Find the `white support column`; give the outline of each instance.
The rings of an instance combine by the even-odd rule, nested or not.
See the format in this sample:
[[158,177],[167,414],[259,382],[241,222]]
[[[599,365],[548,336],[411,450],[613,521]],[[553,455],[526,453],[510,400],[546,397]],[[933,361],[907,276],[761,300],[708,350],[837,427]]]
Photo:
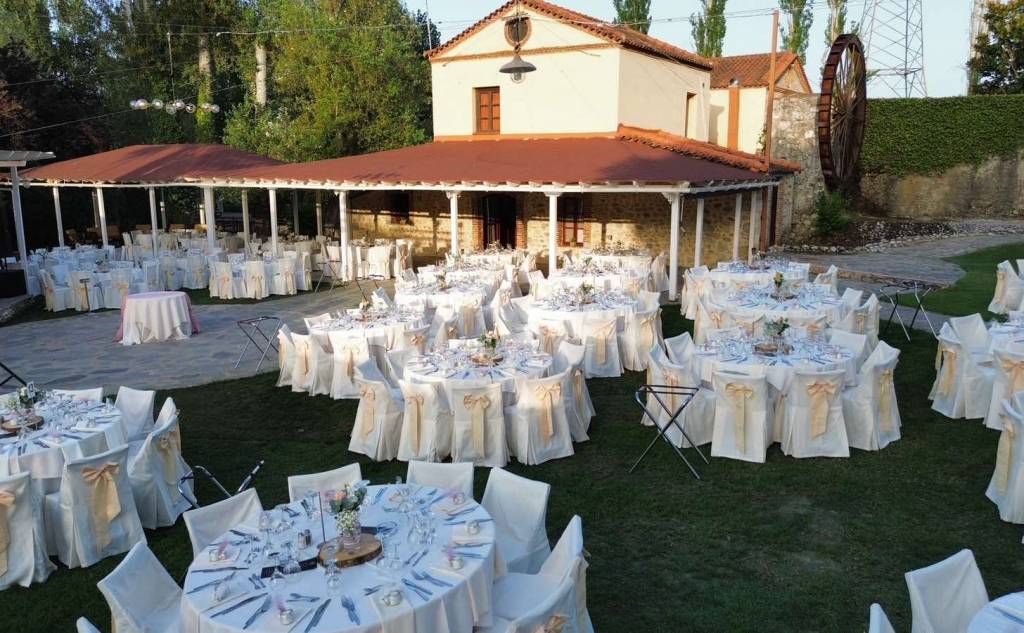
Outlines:
[[454,255],[459,254],[458,233],[458,202],[460,191],[445,191],[446,194],[449,199],[450,211],[450,252]]
[[697,203],[694,255],[694,267],[698,267],[702,265],[704,210],[705,202],[704,198],[698,198]]
[[103,189],[97,186],[96,191],[96,196],[98,207],[99,221],[101,234],[102,244],[105,249],[108,245],[108,236]]
[[58,234],[58,243],[60,247],[64,247],[64,236],[59,189],[58,187],[53,187],[52,189],[57,232]]
[[733,237],[732,260],[735,261],[739,261],[739,250],[741,227],[742,201],[742,193],[737,193],[735,197],[735,205],[734,226]]
[[347,281],[351,279],[351,273],[349,239],[349,225],[348,190],[339,190],[337,193],[339,201],[339,242],[341,254],[342,265],[342,278]]
[[664,194],[666,199],[670,202],[671,207],[670,218],[670,242],[669,265],[669,281],[668,300],[673,301],[677,298],[679,258],[679,243],[682,201],[682,194],[676,192]]
[[203,205],[206,210],[206,218],[208,250],[207,255],[213,255],[215,251],[217,242],[216,215],[214,200],[214,191],[212,187],[207,186],[203,188]]
[[558,200],[560,193],[548,193],[549,209],[548,254],[548,277],[552,279],[557,269],[558,256],[557,243],[557,222]]
[[271,245],[272,253],[276,256],[277,254],[278,232],[278,217],[277,210],[276,189],[268,189],[269,199],[270,214],[271,230]]
[[759,223],[761,208],[761,191],[755,188],[751,193],[750,218],[748,237],[748,262],[752,261],[754,252],[757,250],[757,243],[756,239],[759,234]]
[[249,207],[248,190],[243,189],[241,193],[242,219],[245,249],[248,250],[250,238],[250,228]]
[[169,226],[167,222],[166,207],[165,194],[165,190],[161,189],[160,207],[162,226],[165,231],[169,231]]
[[16,238],[20,263],[25,279],[26,289],[28,289],[28,265],[27,250],[20,193],[20,181],[16,165],[10,165],[10,172],[12,199],[15,224]]
[[293,234],[297,235],[300,233],[299,226],[299,210],[298,191],[293,189],[292,194],[293,225]]
[[199,216],[199,224],[206,225],[207,221],[206,216],[206,209],[204,203],[200,202],[198,206]]
[[157,211],[156,192],[154,187],[148,187],[148,193],[150,210],[153,247],[153,254],[154,258],[158,258],[159,256],[157,216]]
[[322,190],[317,190],[315,196],[316,233],[319,238],[323,233],[322,201]]

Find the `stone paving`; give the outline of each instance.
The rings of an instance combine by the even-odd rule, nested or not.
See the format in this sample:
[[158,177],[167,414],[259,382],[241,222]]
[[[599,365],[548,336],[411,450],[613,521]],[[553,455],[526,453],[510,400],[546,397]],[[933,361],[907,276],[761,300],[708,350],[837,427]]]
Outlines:
[[[326,287],[317,293],[308,293],[251,304],[194,305],[201,332],[186,340],[125,346],[111,342],[119,326],[120,312],[112,311],[75,315],[53,320],[36,321],[0,328],[0,359],[23,378],[41,386],[67,388],[84,388],[102,385],[108,393],[115,393],[119,385],[153,389],[192,386],[220,380],[254,375],[259,354],[251,347],[237,370],[234,364],[246,340],[235,321],[264,315],[280,317],[292,329],[305,332],[304,317],[357,306],[362,297],[356,285],[350,284],[327,292]],[[277,370],[276,355],[272,352],[260,371]],[[363,283],[367,294],[373,289],[372,283]]]

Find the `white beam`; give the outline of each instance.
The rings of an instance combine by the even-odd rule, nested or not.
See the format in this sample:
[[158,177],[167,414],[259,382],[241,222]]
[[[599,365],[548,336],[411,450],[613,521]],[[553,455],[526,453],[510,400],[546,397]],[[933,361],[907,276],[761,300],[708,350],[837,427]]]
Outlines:
[[300,231],[299,226],[299,210],[298,191],[293,189],[292,194],[293,225],[293,234],[298,235]]
[[548,244],[549,257],[548,268],[548,277],[552,279],[557,269],[558,250],[557,252],[557,222],[558,200],[560,193],[548,193],[549,209],[549,216],[548,221],[549,225]]
[[53,187],[52,190],[57,231],[58,235],[58,243],[60,247],[64,247],[64,236],[59,189],[58,187]]
[[322,191],[317,190],[315,194],[315,204],[316,226],[316,234],[319,238],[323,233],[322,199]]
[[702,265],[703,238],[704,220],[704,210],[705,202],[704,198],[698,198],[697,203],[694,255],[694,267],[698,267]]
[[446,194],[449,199],[450,211],[450,252],[454,255],[458,255],[459,251],[458,236],[458,200],[460,195],[460,191],[445,191]]
[[682,199],[682,195],[677,192],[665,195],[671,205],[670,222],[670,239],[669,286],[668,297],[670,301],[676,300],[677,295],[679,258],[679,245]]
[[348,190],[339,190],[337,193],[339,201],[339,242],[341,253],[342,278],[347,281],[351,279],[350,253],[349,242],[349,223],[348,194]]
[[277,210],[276,189],[268,189],[270,211],[271,233],[271,246],[272,252],[276,257],[277,253],[278,231],[278,217]]
[[756,241],[756,237],[759,233],[759,223],[761,208],[761,199],[760,190],[751,192],[750,218],[748,234],[748,262],[752,261],[754,253],[757,249],[758,242]]
[[13,164],[9,166],[14,218],[15,222],[16,238],[20,262],[21,267],[25,278],[26,289],[28,289],[28,265],[27,250],[20,194],[20,185],[17,166]]
[[241,195],[243,233],[244,244],[247,251],[248,249],[250,238],[250,228],[249,207],[248,190],[242,190]]
[[148,191],[151,221],[151,225],[153,248],[153,254],[154,258],[158,258],[159,256],[158,233],[157,218],[157,211],[156,192],[154,188],[150,187]]
[[107,223],[105,209],[104,193],[102,188],[96,188],[96,197],[98,208],[99,221],[101,234],[102,244],[105,249],[108,245],[108,238]]
[[214,200],[214,192],[213,187],[203,187],[203,205],[206,210],[206,224],[208,248],[207,255],[213,255],[215,251],[217,242],[216,215]]
[[161,189],[160,208],[162,226],[165,231],[169,231],[169,226],[167,222],[165,192],[163,189]]
[[199,224],[205,225],[207,224],[205,204],[201,201],[198,206],[199,216]]
[[732,261],[739,261],[739,250],[741,227],[742,201],[742,193],[737,193],[735,197],[734,229],[733,236]]

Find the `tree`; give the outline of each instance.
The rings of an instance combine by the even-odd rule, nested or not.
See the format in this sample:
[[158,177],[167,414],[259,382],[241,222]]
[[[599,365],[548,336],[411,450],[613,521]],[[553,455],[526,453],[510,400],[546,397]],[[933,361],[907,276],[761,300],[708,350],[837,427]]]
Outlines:
[[846,31],[847,4],[848,0],[828,0],[829,10],[829,21],[826,27],[826,51],[830,48],[835,40]]
[[702,9],[700,13],[692,15],[690,19],[692,26],[692,33],[697,53],[705,57],[720,57],[722,53],[723,42],[726,34],[726,19],[724,14],[727,0],[702,0]]
[[624,25],[645,34],[648,33],[651,22],[650,10],[651,0],[613,0],[613,5],[616,12],[616,23]]
[[813,21],[813,2],[806,0],[779,0],[779,6],[785,14],[787,25],[782,28],[782,43],[783,49],[797,54],[802,64],[806,62],[806,52],[809,42],[810,31]]
[[972,92],[987,94],[1000,93],[1024,93],[1024,0],[1010,0],[1005,3],[989,3],[984,14],[985,30],[974,43],[974,55],[968,64],[974,82]]

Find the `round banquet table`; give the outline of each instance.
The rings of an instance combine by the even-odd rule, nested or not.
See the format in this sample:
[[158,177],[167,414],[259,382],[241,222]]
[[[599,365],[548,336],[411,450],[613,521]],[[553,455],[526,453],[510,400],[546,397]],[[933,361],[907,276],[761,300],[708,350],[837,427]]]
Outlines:
[[329,337],[330,332],[344,332],[346,338],[365,339],[368,345],[381,347],[389,350],[394,348],[396,343],[407,328],[413,328],[419,325],[420,316],[408,316],[398,313],[393,313],[383,317],[375,318],[370,321],[363,321],[350,317],[335,319],[314,325],[310,328],[309,332],[325,350],[333,350]]
[[736,354],[721,354],[715,345],[698,346],[694,355],[696,369],[702,383],[710,383],[715,372],[726,371],[749,375],[765,375],[768,383],[780,393],[787,393],[797,371],[808,372],[823,372],[843,369],[846,373],[847,380],[856,375],[857,365],[852,353],[848,350],[835,346],[796,342],[796,345],[805,345],[808,352],[805,357],[798,357],[794,354],[771,356],[760,355],[752,352],[749,343],[742,345]]
[[807,278],[807,271],[803,266],[776,267],[764,269],[755,269],[744,266],[722,266],[708,272],[712,282],[720,284],[730,284],[736,286],[766,286],[771,285],[777,272],[781,272],[785,281],[790,282],[805,282]]
[[980,610],[972,619],[966,633],[1019,633],[1024,631],[1024,593],[1015,593],[1006,595],[994,600]]
[[[301,571],[276,589],[268,579],[263,580],[264,588],[256,589],[249,576],[259,576],[266,562],[262,555],[250,561],[251,544],[229,545],[227,562],[210,563],[208,551],[203,549],[190,566],[183,587],[181,606],[183,630],[210,633],[237,633],[261,606],[267,596],[271,597],[271,609],[257,618],[246,631],[273,633],[303,632],[312,621],[313,613],[326,599],[330,601],[313,633],[421,633],[435,631],[471,633],[474,626],[492,625],[492,586],[496,576],[504,574],[504,564],[494,544],[494,525],[485,509],[470,498],[458,507],[449,497],[430,505],[440,491],[425,486],[414,490],[411,497],[418,507],[428,507],[437,519],[437,532],[432,546],[409,543],[405,517],[397,511],[397,497],[393,486],[370,486],[360,514],[364,531],[392,520],[400,528],[394,538],[403,562],[426,547],[427,553],[415,566],[416,572],[425,572],[448,587],[413,579],[409,566],[399,576],[431,592],[426,601],[414,591],[403,587],[403,599],[395,607],[382,604],[383,589],[366,596],[364,589],[395,581],[399,577],[387,578],[372,562],[340,569],[341,587],[338,595],[329,595],[322,567]],[[310,529],[315,544],[322,542],[325,528],[327,539],[337,535],[332,516],[309,518],[298,501],[287,506],[295,513],[288,519],[295,524],[284,532],[269,535],[274,551],[285,551],[279,544],[287,540],[293,542],[298,529]],[[228,575],[231,571],[204,573],[199,571],[222,567],[241,567],[231,581],[231,596],[215,604],[212,586],[190,593],[193,589]],[[297,625],[281,625],[277,615],[277,597],[283,602],[292,593],[319,598],[316,602],[290,602]],[[448,566],[441,548],[450,543],[471,545],[459,550],[464,556],[464,567],[456,572]],[[261,537],[255,521],[233,527],[236,531]],[[469,536],[463,522],[468,518],[480,520],[480,532]],[[342,604],[343,596],[351,599],[358,622],[354,622]],[[254,596],[254,600],[222,616],[217,613]],[[238,535],[230,531],[216,541],[242,542]],[[449,513],[472,508],[471,512],[446,522]],[[300,560],[315,555],[314,548],[297,555]]]
[[462,261],[470,263],[492,266],[518,265],[522,260],[522,255],[520,251],[509,249],[504,250],[484,251],[465,254],[461,256]]
[[643,254],[639,255],[595,254],[584,251],[579,257],[584,260],[589,259],[592,264],[607,266],[624,269],[637,269],[648,270],[652,259],[650,255]]
[[142,293],[126,296],[122,302],[121,317],[121,326],[114,341],[120,341],[124,345],[129,345],[170,340],[184,340],[200,329],[187,293],[179,291],[159,291]]
[[457,282],[449,285],[447,289],[441,290],[437,284],[420,284],[412,286],[405,286],[397,288],[395,294],[395,303],[399,306],[424,306],[429,309],[435,309],[439,307],[448,307],[457,309],[461,306],[474,303],[483,306],[488,302],[493,291],[493,286],[484,284],[468,282]]
[[425,283],[433,283],[439,273],[444,272],[448,282],[464,281],[492,285],[498,285],[504,278],[504,268],[491,266],[487,267],[482,266],[478,267],[441,268],[436,266],[419,267],[419,279]]
[[796,318],[801,319],[815,319],[824,316],[828,324],[832,324],[842,320],[847,308],[837,296],[810,294],[799,290],[793,300],[776,300],[766,293],[755,291],[742,291],[730,293],[717,302],[728,313],[736,316],[753,318],[762,317],[766,320],[772,320]]
[[552,285],[567,288],[576,288],[585,283],[590,285],[599,290],[612,290],[627,289],[634,281],[642,286],[646,278],[646,271],[636,274],[625,270],[592,272],[579,272],[568,269],[559,269],[550,280]]
[[462,350],[448,350],[414,357],[405,365],[403,377],[413,382],[441,384],[448,410],[452,410],[453,389],[481,386],[498,381],[506,398],[505,406],[516,403],[519,385],[523,380],[540,378],[548,375],[553,361],[550,355],[542,353],[516,352],[501,349],[504,359],[494,366],[480,366],[472,362]]
[[623,322],[625,318],[635,313],[639,307],[637,301],[623,295],[599,293],[593,303],[577,305],[562,297],[557,296],[539,300],[528,307],[528,325],[533,328],[545,322],[557,322],[568,323],[573,337],[584,338],[589,335],[588,326],[599,325],[614,319]]
[[[99,453],[126,444],[127,438],[122,415],[119,410],[104,403],[86,402],[78,400],[57,405],[37,405],[32,412],[43,417],[44,424],[36,430],[30,432],[24,442],[20,442],[16,435],[0,431],[0,477],[29,471],[33,479],[41,482],[46,493],[58,491],[66,456],[76,458]],[[3,409],[5,399],[0,399],[0,417],[8,416],[12,413]]]
[[990,341],[990,353],[997,349],[1006,349],[1008,345],[1012,344],[1018,346],[1024,344],[1024,324],[1018,323],[1007,322],[993,325],[989,327]]

